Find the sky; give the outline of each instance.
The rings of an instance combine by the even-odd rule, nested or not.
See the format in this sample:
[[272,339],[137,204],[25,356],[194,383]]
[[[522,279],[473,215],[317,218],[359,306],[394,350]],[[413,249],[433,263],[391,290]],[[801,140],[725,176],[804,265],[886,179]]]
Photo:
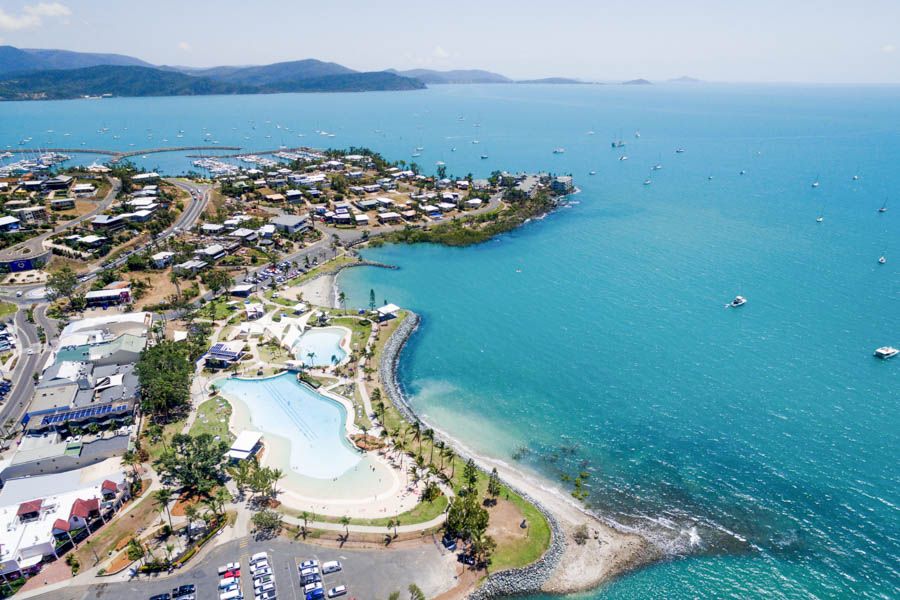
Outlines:
[[27,48],[48,48],[128,54],[155,64],[197,66],[262,64],[307,58],[338,62],[356,70],[484,68],[518,79],[559,76],[601,81],[625,80],[642,77],[656,81],[686,75],[712,81],[761,82],[900,83],[900,0],[556,0],[552,1],[432,0],[341,0],[334,2],[299,0],[176,0],[66,0],[47,2],[0,0],[0,43]]

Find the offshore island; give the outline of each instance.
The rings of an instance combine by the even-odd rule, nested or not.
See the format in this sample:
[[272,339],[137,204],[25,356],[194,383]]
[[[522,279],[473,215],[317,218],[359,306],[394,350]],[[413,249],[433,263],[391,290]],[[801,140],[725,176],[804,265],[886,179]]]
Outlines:
[[[61,587],[122,586],[148,580],[148,590],[184,590],[198,585],[196,573],[223,556],[221,597],[273,597],[287,582],[275,573],[241,580],[240,569],[269,569],[270,556],[241,559],[247,531],[256,543],[301,545],[313,556],[359,551],[359,563],[407,553],[428,553],[425,566],[392,559],[400,570],[387,581],[360,580],[372,594],[388,596],[402,588],[426,597],[481,598],[540,591],[564,593],[590,589],[659,556],[644,538],[617,530],[579,506],[584,473],[565,491],[496,459],[474,455],[416,415],[395,375],[403,346],[419,325],[419,315],[370,295],[368,307],[347,307],[335,277],[350,267],[397,268],[362,260],[359,249],[386,243],[477,244],[549,213],[575,191],[572,176],[495,172],[485,179],[449,176],[443,164],[429,177],[415,163],[391,162],[365,148],[326,151],[302,147],[272,154],[198,158],[189,177],[169,178],[139,170],[125,160],[85,168],[57,166],[68,158],[55,153],[6,165],[0,195],[3,205],[2,293],[13,399],[0,409],[5,434],[0,505],[7,529],[1,556],[8,592],[52,598]],[[325,589],[316,559],[295,564],[314,597]]]

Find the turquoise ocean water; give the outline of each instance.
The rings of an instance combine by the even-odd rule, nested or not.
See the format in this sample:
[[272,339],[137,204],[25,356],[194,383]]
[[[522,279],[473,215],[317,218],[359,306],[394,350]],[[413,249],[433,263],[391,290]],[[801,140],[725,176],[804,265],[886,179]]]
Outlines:
[[[900,87],[714,86],[442,86],[416,93],[177,98],[0,104],[0,147],[32,136],[31,145],[134,148],[211,140],[258,149],[282,145],[370,146],[393,159],[408,159],[417,145],[425,148],[418,160],[427,170],[444,160],[450,173],[484,175],[495,169],[571,172],[581,190],[571,206],[486,244],[471,248],[387,247],[366,252],[367,257],[397,264],[400,271],[353,269],[340,278],[351,303],[366,305],[369,292],[421,313],[423,325],[403,354],[400,376],[418,410],[467,445],[558,481],[561,475],[590,471],[588,506],[629,527],[644,529],[672,559],[624,577],[589,598],[787,597],[897,597],[900,580],[899,362],[874,360],[874,347],[900,343],[900,193]],[[189,167],[180,155],[150,155],[140,163],[174,173]],[[741,310],[722,308],[737,293],[750,300]],[[627,141],[625,162],[609,143],[618,136]],[[887,198],[889,212],[876,213]]]

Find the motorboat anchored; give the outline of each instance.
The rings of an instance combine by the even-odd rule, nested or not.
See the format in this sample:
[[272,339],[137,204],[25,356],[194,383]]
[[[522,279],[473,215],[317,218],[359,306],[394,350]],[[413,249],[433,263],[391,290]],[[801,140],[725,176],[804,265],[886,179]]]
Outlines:
[[882,359],[888,359],[900,354],[900,350],[896,348],[889,346],[884,346],[876,349],[873,353],[875,357]]
[[727,304],[725,308],[730,307],[734,308],[742,306],[747,303],[747,299],[745,297],[738,295],[728,304]]

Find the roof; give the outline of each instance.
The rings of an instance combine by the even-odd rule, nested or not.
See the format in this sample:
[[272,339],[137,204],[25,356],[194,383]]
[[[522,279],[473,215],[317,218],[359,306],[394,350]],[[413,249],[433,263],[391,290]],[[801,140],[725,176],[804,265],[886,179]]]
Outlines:
[[101,487],[102,490],[118,491],[118,485],[112,481],[107,479],[102,482]]
[[69,531],[70,526],[68,521],[64,519],[58,518],[53,524],[53,530]]
[[17,516],[21,516],[32,513],[37,512],[40,510],[43,502],[42,499],[36,499],[20,504],[17,512]]
[[85,519],[89,516],[90,512],[95,511],[99,509],[99,499],[95,498],[89,500],[85,500],[78,498],[73,504],[70,512],[70,516],[76,516]]
[[232,450],[252,451],[254,447],[258,444],[262,436],[261,432],[249,431],[242,431],[231,445]]
[[174,253],[166,251],[162,251],[150,256],[154,260],[163,260],[168,258],[174,256]]
[[307,218],[306,216],[290,215],[281,215],[270,220],[271,224],[280,225],[286,227],[295,227],[306,222]]
[[208,353],[212,358],[231,360],[237,359],[243,352],[244,343],[240,341],[232,341],[230,342],[221,342],[216,344],[211,347]]
[[20,221],[18,218],[10,216],[4,216],[0,218],[0,226],[4,226],[12,224],[19,223]]
[[381,307],[377,309],[377,312],[382,315],[393,314],[400,310],[400,307],[396,305],[391,303]]
[[102,290],[96,290],[85,293],[85,299],[106,298],[118,298],[125,294],[130,293],[130,288],[120,288],[122,289]]

